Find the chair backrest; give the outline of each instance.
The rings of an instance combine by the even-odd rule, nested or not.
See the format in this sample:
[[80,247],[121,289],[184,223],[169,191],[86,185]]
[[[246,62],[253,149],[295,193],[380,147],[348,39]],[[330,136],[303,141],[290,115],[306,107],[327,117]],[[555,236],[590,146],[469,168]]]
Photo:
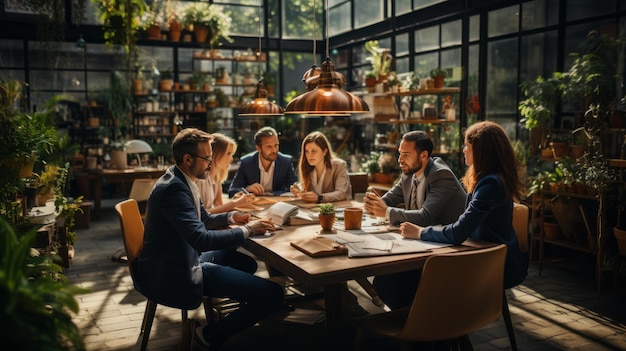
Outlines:
[[115,204],[115,209],[117,212],[120,219],[120,223],[123,237],[124,245],[129,264],[130,264],[137,258],[143,247],[144,227],[137,201],[133,199],[129,199]]
[[520,203],[514,202],[513,213],[513,227],[517,237],[521,251],[524,252],[528,252],[528,237],[529,229],[528,231],[529,221],[529,209],[527,205]]
[[143,178],[139,178],[134,180],[130,191],[129,199],[133,199],[139,202],[143,201],[147,201],[154,185],[158,179]]
[[364,194],[366,192],[369,185],[368,181],[368,177],[367,173],[350,173],[349,176],[352,188],[352,199],[355,199],[355,194],[362,193]]
[[423,268],[421,280],[404,327],[398,337],[405,340],[422,341],[431,341],[453,339],[471,333],[496,320],[501,316],[504,268],[507,246],[504,244],[488,248],[436,255],[428,258]]

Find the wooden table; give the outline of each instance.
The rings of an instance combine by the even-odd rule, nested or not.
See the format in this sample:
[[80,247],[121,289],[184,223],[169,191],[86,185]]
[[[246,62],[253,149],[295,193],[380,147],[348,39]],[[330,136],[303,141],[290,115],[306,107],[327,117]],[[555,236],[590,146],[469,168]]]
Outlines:
[[[98,218],[100,213],[102,193],[102,186],[103,182],[109,183],[130,184],[136,179],[157,178],[164,174],[167,168],[145,168],[129,168],[120,170],[116,169],[92,170],[77,173],[75,176],[80,193],[87,199],[94,201],[94,217]],[[129,186],[128,191],[131,191]]]
[[255,236],[247,239],[245,248],[266,262],[273,267],[307,287],[323,287],[326,309],[327,325],[330,331],[337,330],[343,319],[341,305],[341,295],[342,283],[353,279],[399,272],[421,268],[429,256],[436,254],[463,251],[491,246],[494,244],[471,241],[465,241],[463,245],[446,247],[436,249],[431,252],[372,257],[348,258],[347,255],[313,258],[296,249],[290,245],[291,241],[313,238],[321,229],[319,224],[299,226],[286,226],[281,230],[276,231],[275,235],[270,237]]

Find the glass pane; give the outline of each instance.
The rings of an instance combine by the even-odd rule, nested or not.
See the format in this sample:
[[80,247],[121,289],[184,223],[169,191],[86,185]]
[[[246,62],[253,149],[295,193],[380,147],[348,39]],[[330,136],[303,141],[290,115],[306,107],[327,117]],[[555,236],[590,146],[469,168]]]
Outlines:
[[315,26],[316,38],[320,40],[323,36],[323,30],[322,26],[324,22],[323,7],[318,4],[315,7],[315,16],[313,16],[313,0],[304,0],[299,2],[291,1],[282,1],[283,9],[283,23],[282,34],[285,39],[313,39],[314,35],[313,30]]
[[409,57],[401,57],[395,59],[395,71],[398,73],[405,73],[409,72]]
[[558,16],[559,0],[536,0],[535,1],[524,3],[522,5],[522,29],[524,30],[542,27],[557,24],[558,22]]
[[517,39],[513,38],[490,42],[487,47],[488,53],[488,69],[486,77],[488,83],[486,94],[486,103],[485,110],[489,118],[501,117],[508,114],[517,115],[517,93],[518,89],[517,76],[518,53],[517,44]]
[[73,68],[82,69],[84,64],[83,59],[83,50],[75,46],[75,43],[63,43],[57,42],[53,43],[29,42],[29,55],[30,65],[35,68],[47,68],[51,67],[58,68]]
[[1,70],[0,68],[0,80],[14,80],[25,81],[25,71],[23,70],[10,70],[2,68]]
[[467,76],[468,74],[468,100],[466,101],[465,110],[468,120],[466,125],[470,125],[475,122],[479,112],[480,112],[480,108],[478,92],[479,86],[479,44],[473,44],[469,46],[468,69]]
[[616,8],[616,0],[591,1],[589,0],[567,0],[567,7],[566,16],[568,21],[587,18],[600,15],[614,12]]
[[424,78],[425,77],[429,77],[429,73],[433,68],[438,67],[439,55],[436,51],[432,53],[425,54],[419,55],[415,55],[414,63],[415,71],[416,76]]
[[333,23],[329,28],[329,35],[331,36],[345,32],[351,29],[350,17],[351,19],[350,8],[351,10],[350,3],[346,3],[339,6],[330,9],[329,14],[329,23]]
[[105,44],[89,44],[85,47],[87,52],[86,61],[87,69],[93,70],[96,69],[100,69],[109,71],[113,67],[117,70],[125,71],[125,59],[121,52],[117,53],[106,48]]
[[412,10],[411,6],[411,0],[395,0],[395,15],[398,16],[398,15],[410,12]]
[[442,24],[441,28],[442,30],[442,41],[441,46],[444,47],[455,45],[460,45],[462,36],[462,25],[461,27],[462,21],[460,20],[454,21]]
[[479,40],[480,36],[480,19],[479,15],[475,15],[470,17],[469,30],[469,40],[473,42]]
[[46,70],[30,70],[30,85],[33,90],[46,90],[69,91],[84,90],[84,71],[64,71],[56,70],[58,71]]
[[[280,5],[279,0],[268,0],[268,10],[269,16],[267,25],[268,27],[268,33],[269,37],[275,38],[279,38],[280,32],[279,12],[278,10]],[[312,19],[312,15],[310,19]],[[309,12],[312,13],[312,11]]]
[[556,71],[557,43],[557,31],[541,33],[528,36],[522,37],[521,45],[522,47],[520,55],[520,78],[521,82],[534,80],[539,76],[546,78],[551,76],[552,72]]
[[459,86],[462,78],[461,57],[461,49],[454,49],[441,51],[441,63],[440,67],[448,72],[448,76],[445,80],[445,86]]
[[396,49],[395,55],[398,56],[409,54],[409,34],[407,33],[403,33],[405,34],[400,34],[395,37]]
[[263,26],[259,26],[259,17],[263,15],[264,12],[257,7],[241,6],[232,6],[223,5],[224,11],[231,15],[231,35],[253,36],[258,37],[260,30],[262,36],[264,33]]
[[596,31],[613,33],[615,27],[613,21],[607,20],[608,21],[586,23],[574,26],[566,27],[565,42],[565,55],[564,59],[565,63],[565,67],[569,67],[574,59],[569,54],[573,52],[580,52],[580,46],[587,38],[587,37],[591,32]]
[[435,4],[444,2],[449,0],[414,0],[414,5],[415,3],[414,9],[418,9],[423,8],[434,5]]
[[[302,80],[302,78],[305,72],[310,69],[314,61],[312,53],[305,53],[283,52],[283,59],[282,74],[284,82],[285,93],[289,96],[288,100],[286,97],[283,101],[277,101],[278,105],[286,106],[290,99],[306,91],[306,86]],[[295,91],[296,95],[290,95],[290,91]],[[317,61],[318,67],[322,63]]]
[[111,74],[110,72],[87,71],[87,80],[88,84],[87,89],[89,91],[95,91],[104,89],[108,88]]
[[355,22],[355,28],[360,28],[369,24],[380,22],[383,18],[384,14],[383,5],[383,0],[354,0],[355,12],[354,10]]
[[436,49],[440,48],[439,43],[439,26],[434,26],[415,31],[415,51],[418,52]]
[[144,67],[147,70],[151,69],[153,61],[157,69],[162,70],[172,70],[174,66],[173,61],[173,48],[163,47],[141,46],[139,52],[139,61]]
[[0,67],[5,68],[11,67],[20,68],[24,68],[24,57],[23,42],[20,40],[0,40]]
[[339,50],[333,50],[336,51],[336,55],[332,58],[334,64],[336,68],[339,67],[344,67],[348,66],[350,62],[349,61],[348,59],[349,49],[343,49]]
[[519,13],[519,6],[516,5],[492,11],[488,13],[488,37],[492,37],[505,34],[516,32],[518,31]]

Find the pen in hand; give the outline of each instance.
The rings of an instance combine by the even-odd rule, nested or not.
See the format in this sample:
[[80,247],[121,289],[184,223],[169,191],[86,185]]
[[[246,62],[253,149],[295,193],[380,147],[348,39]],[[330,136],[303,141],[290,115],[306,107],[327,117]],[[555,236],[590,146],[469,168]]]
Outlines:
[[242,187],[241,190],[244,194],[249,194],[249,193],[245,187]]

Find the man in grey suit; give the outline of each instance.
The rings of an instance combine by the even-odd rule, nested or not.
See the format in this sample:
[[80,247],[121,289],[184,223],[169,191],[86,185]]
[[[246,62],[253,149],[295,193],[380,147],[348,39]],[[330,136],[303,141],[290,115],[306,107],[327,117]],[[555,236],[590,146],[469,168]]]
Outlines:
[[[368,213],[388,219],[392,225],[398,225],[404,222],[409,222],[424,226],[441,224],[445,225],[456,221],[465,208],[466,193],[455,175],[440,157],[431,157],[433,143],[429,136],[423,131],[412,131],[403,135],[399,148],[399,162],[403,173],[400,179],[393,188],[381,197],[371,192],[366,193],[364,208]],[[417,270],[382,276],[374,277],[374,287],[383,301],[392,309],[406,306],[411,304],[421,274],[421,270]],[[395,207],[404,203],[404,208]]]

